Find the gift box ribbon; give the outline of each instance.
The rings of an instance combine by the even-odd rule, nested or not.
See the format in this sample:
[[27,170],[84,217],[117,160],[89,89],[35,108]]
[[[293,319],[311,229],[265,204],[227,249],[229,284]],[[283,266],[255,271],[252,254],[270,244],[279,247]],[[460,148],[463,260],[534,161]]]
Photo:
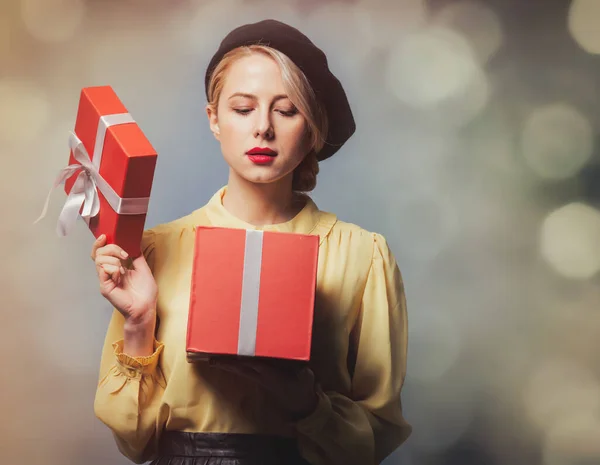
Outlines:
[[246,230],[246,236],[243,269],[242,288],[240,310],[240,322],[238,340],[238,355],[255,356],[259,304],[260,284],[260,279],[262,264],[263,232],[255,230]]
[[149,201],[149,197],[135,198],[121,198],[100,174],[99,170],[107,129],[112,126],[135,122],[129,113],[122,113],[102,116],[99,121],[95,145],[92,157],[90,157],[82,142],[74,132],[70,132],[69,145],[75,159],[78,163],[67,166],[60,171],[48,195],[41,215],[33,224],[45,217],[53,190],[62,184],[73,175],[79,173],[60,213],[57,226],[57,233],[61,236],[67,235],[73,228],[79,215],[89,224],[90,219],[98,214],[100,210],[100,203],[98,190],[102,193],[113,210],[119,215],[134,215],[147,213]]

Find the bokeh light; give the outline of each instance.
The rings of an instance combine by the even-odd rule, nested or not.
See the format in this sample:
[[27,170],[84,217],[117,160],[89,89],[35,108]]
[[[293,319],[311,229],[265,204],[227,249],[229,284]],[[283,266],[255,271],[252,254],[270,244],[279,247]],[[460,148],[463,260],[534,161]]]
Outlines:
[[21,9],[22,19],[28,32],[35,38],[43,42],[62,42],[74,38],[81,26],[85,16],[86,8],[86,4],[84,0],[21,0]]
[[445,126],[460,128],[465,126],[474,121],[478,115],[484,111],[490,99],[491,95],[490,83],[483,69],[476,67],[474,73],[468,86],[447,100],[440,102],[433,112],[432,120],[438,119],[439,122]]
[[553,179],[564,179],[573,176],[586,164],[592,154],[593,148],[593,130],[591,125],[584,115],[572,106],[565,103],[556,103],[542,106],[532,111],[525,122],[522,137],[522,151],[527,163],[536,174],[544,178]]
[[488,62],[502,46],[504,40],[502,27],[498,15],[489,7],[480,1],[466,0],[459,0],[461,1],[450,2],[443,6],[441,10],[436,13],[433,22],[442,27],[446,27],[457,31],[468,40],[470,45],[474,51],[477,58],[480,63]]
[[[358,76],[367,70],[365,63],[372,53],[375,46],[374,41],[366,36],[355,32],[365,25],[368,20],[360,6],[346,5],[339,3],[330,3],[324,2],[308,13],[304,21],[297,26],[307,34],[314,42],[327,43],[328,60],[333,69],[337,69],[351,76]],[[335,39],[330,41],[325,39],[329,26],[336,23],[345,25],[335,35]],[[338,58],[347,47],[351,49],[353,53],[352,60],[339,60]]]
[[600,270],[600,211],[590,206],[580,203],[572,203],[557,209],[549,214],[543,222],[541,230],[541,239],[540,244],[542,256],[556,272],[568,278],[581,279],[590,278]]
[[593,372],[573,359],[561,358],[556,358],[545,361],[539,365],[531,375],[524,393],[525,405],[529,417],[541,430],[545,431],[563,423],[570,418],[593,412],[600,412],[600,384]]
[[0,140],[10,144],[14,144],[35,138],[48,122],[50,115],[50,107],[46,92],[32,81],[12,79],[0,79],[0,123]]
[[[187,25],[183,24],[180,30],[183,43],[189,50],[209,59],[216,50],[225,33],[242,24],[260,21],[267,17],[278,18],[283,21],[289,21],[293,26],[298,20],[298,15],[293,13],[295,8],[286,5],[282,2],[266,2],[250,5],[242,0],[225,0],[217,2],[213,1],[197,2],[188,20]],[[221,14],[225,11],[235,12],[235,14]]]
[[600,3],[596,0],[572,0],[568,16],[568,27],[571,34],[575,41],[586,51],[593,54],[600,54],[600,20]]
[[345,28],[348,33],[359,37],[371,47],[387,49],[392,44],[400,40],[408,34],[416,32],[426,25],[428,18],[428,13],[424,0],[397,0],[393,1],[385,0],[359,0],[354,10],[360,19],[357,29]]
[[56,221],[66,195],[59,189],[53,193],[47,217],[33,227],[57,171],[68,162],[67,134],[74,126],[80,89],[92,85],[112,85],[159,153],[147,227],[170,221],[199,207],[226,181],[228,168],[206,123],[203,79],[206,65],[226,33],[235,26],[272,17],[297,27],[326,52],[331,68],[345,86],[357,124],[357,132],[336,156],[321,164],[317,188],[311,194],[320,208],[386,237],[402,271],[408,304],[408,366],[402,405],[414,435],[382,465],[590,465],[599,463],[600,335],[600,212],[599,195],[600,74],[599,3],[595,1],[550,2],[504,2],[500,0],[296,0],[288,2],[273,0],[127,0],[1,0],[0,9],[0,211],[4,213],[0,228],[0,293],[6,303],[0,345],[6,359],[0,408],[10,419],[0,430],[0,446],[6,463],[58,465],[73,463],[127,465],[107,428],[94,418],[92,409],[99,358],[110,314],[108,302],[99,295],[94,268],[89,256],[93,236],[81,220],[70,237],[56,238]]
[[464,91],[471,83],[476,75],[476,64],[472,50],[466,40],[457,33],[449,29],[437,28],[430,28],[412,34],[396,44],[392,50],[387,71],[387,81],[390,89],[399,100],[407,104],[417,107],[426,107],[436,105],[451,97]]

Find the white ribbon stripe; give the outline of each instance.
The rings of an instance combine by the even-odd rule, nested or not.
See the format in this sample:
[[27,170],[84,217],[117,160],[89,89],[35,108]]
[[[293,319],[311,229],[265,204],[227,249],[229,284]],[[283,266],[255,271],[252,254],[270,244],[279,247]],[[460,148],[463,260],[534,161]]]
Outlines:
[[90,157],[82,142],[74,132],[70,133],[69,146],[73,153],[75,159],[78,163],[67,166],[60,171],[48,195],[41,215],[34,223],[38,222],[45,217],[53,190],[62,184],[72,176],[79,172],[71,190],[60,213],[57,226],[57,233],[61,236],[65,236],[72,230],[81,211],[81,217],[89,224],[90,219],[99,213],[100,205],[98,190],[102,193],[113,210],[120,215],[133,215],[146,213],[148,209],[149,197],[137,198],[121,198],[99,173],[99,169],[107,130],[111,126],[135,122],[129,113],[102,116],[99,122],[93,155]]
[[240,312],[240,321],[238,341],[238,355],[255,356],[258,313],[260,286],[262,261],[263,239],[263,231],[247,230],[246,235],[242,285],[242,292]]

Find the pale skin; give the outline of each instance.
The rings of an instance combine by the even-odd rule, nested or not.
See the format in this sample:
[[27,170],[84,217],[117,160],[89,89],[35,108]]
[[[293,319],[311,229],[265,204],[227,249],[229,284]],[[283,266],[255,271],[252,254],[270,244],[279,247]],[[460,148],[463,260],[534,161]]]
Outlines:
[[[206,107],[210,129],[220,143],[222,153],[230,168],[227,189],[223,204],[228,211],[245,222],[256,225],[275,224],[291,220],[304,205],[292,190],[292,173],[309,151],[305,119],[287,97],[278,65],[269,56],[255,53],[235,61],[228,70],[222,92],[216,108]],[[130,267],[122,266],[127,255],[117,244],[106,244],[105,236],[100,236],[94,243],[91,256],[95,262],[102,294],[125,318],[123,351],[132,356],[147,356],[152,354],[155,334],[158,287],[143,255],[135,259]],[[258,359],[239,361],[216,360],[214,366],[233,372],[262,384],[293,416],[302,417],[313,411],[317,403],[314,374],[309,368],[282,370]],[[278,153],[268,165],[255,165],[245,153],[255,147],[268,147]]]

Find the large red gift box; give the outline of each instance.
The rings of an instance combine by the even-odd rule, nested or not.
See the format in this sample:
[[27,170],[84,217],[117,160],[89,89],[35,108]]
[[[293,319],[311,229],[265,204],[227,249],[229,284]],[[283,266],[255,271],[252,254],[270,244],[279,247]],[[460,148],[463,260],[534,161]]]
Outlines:
[[197,227],[196,231],[186,345],[188,361],[207,359],[212,355],[262,357],[287,360],[308,361],[310,356],[319,242],[318,236],[290,233],[210,227]]
[[[108,243],[115,243],[121,247],[133,258],[141,254],[140,245],[144,228],[157,157],[157,153],[118,97],[110,86],[82,88],[74,130],[69,137],[70,152],[69,165],[61,170],[54,184],[53,189],[64,183],[64,189],[68,196],[59,218],[57,229],[59,236],[67,235],[79,217],[84,219],[96,238],[105,233]],[[45,216],[48,205],[49,195],[41,215],[36,222]]]

